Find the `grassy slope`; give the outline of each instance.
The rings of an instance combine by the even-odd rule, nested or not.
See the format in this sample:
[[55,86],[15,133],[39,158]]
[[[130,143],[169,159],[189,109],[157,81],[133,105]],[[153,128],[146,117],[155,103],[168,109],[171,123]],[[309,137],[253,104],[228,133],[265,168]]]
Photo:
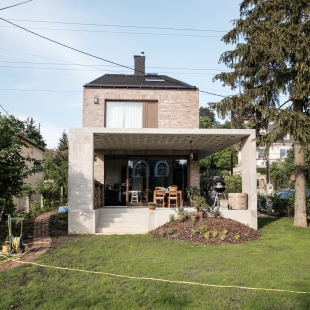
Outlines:
[[[48,252],[35,261],[38,263],[87,270],[107,272],[132,276],[150,277],[202,283],[268,288],[310,292],[310,264],[309,260],[310,230],[294,227],[292,219],[259,219],[259,225],[263,236],[256,241],[234,245],[195,245],[183,242],[164,240],[156,240],[147,235],[123,236],[73,236],[57,238]],[[29,265],[24,265],[18,268],[0,273],[0,309],[7,309],[12,305],[21,309],[176,309],[310,309],[310,294],[297,294],[293,293],[225,288],[203,287],[193,285],[165,283],[143,280],[125,279],[102,275],[52,269]]]

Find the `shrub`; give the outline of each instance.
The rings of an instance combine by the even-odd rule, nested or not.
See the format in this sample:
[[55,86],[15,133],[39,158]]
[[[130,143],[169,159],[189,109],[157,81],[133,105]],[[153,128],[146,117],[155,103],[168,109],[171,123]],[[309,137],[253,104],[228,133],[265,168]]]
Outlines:
[[241,235],[240,237],[240,234],[236,234],[235,237],[236,240],[240,239]]
[[226,239],[226,235],[221,235],[220,238],[221,241],[224,241]]
[[226,194],[231,193],[241,193],[242,191],[242,178],[240,174],[234,174],[232,175],[231,175],[224,177],[224,179],[226,183],[226,188],[225,192]]
[[218,232],[217,231],[213,231],[212,234],[212,235],[214,238],[218,236]]
[[160,237],[164,238],[166,236],[166,232],[164,230],[160,230],[159,234],[160,236]]
[[228,231],[229,230],[225,229],[223,231],[223,235],[227,235]]
[[170,214],[169,217],[169,221],[172,222],[175,220],[175,215],[174,214]]
[[173,234],[177,231],[176,230],[172,228],[169,228],[168,230],[168,234],[172,235]]
[[191,232],[193,236],[194,236],[198,235],[199,231],[196,229],[191,229]]
[[200,230],[202,233],[206,233],[207,231],[207,226],[203,225],[204,226],[200,226]]
[[210,231],[209,233],[208,231],[204,233],[204,235],[205,239],[209,239],[210,235]]

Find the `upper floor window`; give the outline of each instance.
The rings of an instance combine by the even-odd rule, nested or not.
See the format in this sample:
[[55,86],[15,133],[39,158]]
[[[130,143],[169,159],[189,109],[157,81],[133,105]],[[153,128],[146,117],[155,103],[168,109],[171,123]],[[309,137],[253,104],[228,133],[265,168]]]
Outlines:
[[154,101],[150,102],[144,102],[122,101],[106,101],[106,127],[109,128],[158,128],[158,113],[157,102]]
[[257,153],[257,158],[260,159],[264,159],[265,158],[264,151],[265,153],[265,148],[258,148]]
[[280,158],[286,158],[287,156],[287,151],[289,150],[281,148],[280,151]]
[[142,102],[122,102],[106,101],[106,128],[142,128]]

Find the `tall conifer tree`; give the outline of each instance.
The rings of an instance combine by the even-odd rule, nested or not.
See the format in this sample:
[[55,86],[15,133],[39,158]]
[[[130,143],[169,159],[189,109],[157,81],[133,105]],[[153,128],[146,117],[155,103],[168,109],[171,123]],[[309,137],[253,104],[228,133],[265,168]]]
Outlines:
[[[310,140],[310,119],[309,114],[310,78],[310,0],[243,0],[240,6],[240,19],[233,21],[234,28],[225,35],[222,40],[227,44],[235,44],[235,49],[221,54],[220,61],[234,71],[218,74],[214,79],[222,81],[224,86],[229,86],[233,89],[241,90],[240,94],[224,99],[217,105],[217,110],[224,116],[230,112],[240,117],[249,116],[253,122],[253,127],[257,129],[268,127],[268,123],[272,121],[276,123],[277,128],[264,137],[258,139],[258,143],[266,145],[266,149],[274,142],[282,139],[285,134],[290,133],[294,138],[294,147],[295,185],[296,192],[295,203],[295,214],[294,225],[307,227],[305,188],[305,162],[304,149]],[[286,105],[279,102],[282,94],[287,95],[288,99]]]

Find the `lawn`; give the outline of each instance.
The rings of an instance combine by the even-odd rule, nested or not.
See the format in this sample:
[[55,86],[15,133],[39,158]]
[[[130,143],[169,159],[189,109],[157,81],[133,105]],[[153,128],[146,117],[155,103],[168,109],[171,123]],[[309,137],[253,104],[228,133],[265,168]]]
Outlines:
[[[0,273],[0,309],[166,309],[310,309],[310,229],[293,227],[293,220],[288,218],[279,219],[259,219],[259,226],[262,236],[258,239],[247,243],[216,245],[197,245],[180,241],[155,239],[148,235],[103,236],[81,235],[54,238],[52,248],[34,262],[40,264],[89,271],[99,273],[91,273],[72,270],[62,270],[28,264]],[[195,284],[161,282],[150,279],[134,279],[112,276],[105,273],[147,278],[164,279],[172,281],[187,281]],[[202,286],[198,284],[210,284],[219,286]],[[253,290],[238,287],[258,288]],[[305,294],[297,292],[309,292]]]

